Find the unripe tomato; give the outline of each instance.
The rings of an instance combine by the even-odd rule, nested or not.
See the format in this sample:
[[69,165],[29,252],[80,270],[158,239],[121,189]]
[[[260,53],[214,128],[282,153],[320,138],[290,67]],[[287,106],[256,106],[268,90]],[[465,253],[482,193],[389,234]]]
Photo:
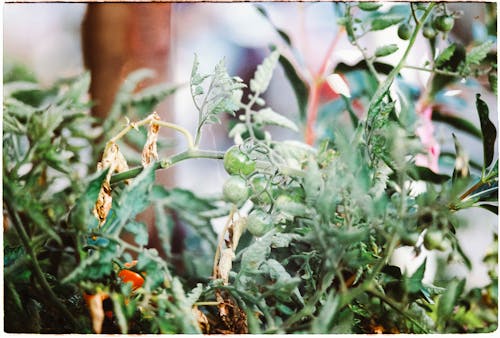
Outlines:
[[225,182],[223,186],[223,196],[226,201],[236,204],[240,204],[247,200],[249,196],[249,188],[248,188],[245,180],[238,176],[230,176]]
[[431,250],[437,249],[438,250],[444,250],[444,244],[443,246],[444,239],[441,231],[430,229],[425,233],[424,238],[424,245],[426,249]]
[[452,16],[446,15],[441,15],[437,17],[436,17],[433,22],[433,27],[438,30],[442,32],[448,32],[453,28],[454,24],[454,19]]
[[255,169],[255,161],[251,160],[248,156],[241,151],[238,146],[232,146],[225,154],[223,160],[225,170],[231,175],[236,175],[240,174],[245,176],[251,174]]
[[258,176],[253,176],[250,183],[252,188],[252,193],[251,201],[256,204],[269,204],[272,202],[270,196],[275,197],[277,191],[276,186],[272,184],[268,184],[268,178],[261,175],[256,175]]
[[424,26],[423,31],[423,36],[427,38],[428,39],[432,39],[436,36],[437,32],[430,26]]
[[123,269],[118,273],[118,277],[125,283],[131,283],[132,285],[132,290],[135,290],[142,286],[144,282],[144,279],[140,274],[133,271],[127,269]]
[[307,215],[307,209],[305,205],[299,201],[298,201],[289,195],[285,194],[280,194],[275,201],[275,206],[277,210],[289,216],[294,217],[299,216],[303,216]]
[[273,224],[271,216],[265,212],[259,209],[255,209],[248,215],[247,220],[247,228],[250,233],[256,237],[260,237],[267,233],[272,228]]
[[412,32],[412,28],[409,24],[405,23],[402,23],[398,28],[398,29],[397,33],[399,38],[403,40],[408,40],[410,37]]

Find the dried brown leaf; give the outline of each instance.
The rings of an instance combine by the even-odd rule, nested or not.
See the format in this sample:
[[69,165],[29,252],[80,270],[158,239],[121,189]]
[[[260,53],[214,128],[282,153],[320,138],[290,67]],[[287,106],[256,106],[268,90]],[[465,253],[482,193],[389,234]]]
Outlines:
[[219,277],[223,279],[225,285],[226,283],[227,286],[229,279],[229,274],[232,268],[232,261],[235,257],[235,255],[232,249],[230,248],[224,248],[221,253],[221,257],[219,261],[218,268]]
[[210,332],[210,325],[208,319],[205,314],[201,311],[199,310],[197,306],[194,306],[192,310],[193,314],[197,321],[201,331],[206,334]]
[[160,126],[154,122],[161,120],[159,116],[156,112],[150,115],[151,119],[150,125],[147,136],[147,139],[142,152],[142,165],[145,167],[158,160],[157,145],[158,135]]
[[92,325],[95,333],[100,334],[102,331],[102,327],[104,320],[105,313],[104,313],[102,296],[99,292],[97,294],[89,296],[87,302],[89,309],[92,321]]

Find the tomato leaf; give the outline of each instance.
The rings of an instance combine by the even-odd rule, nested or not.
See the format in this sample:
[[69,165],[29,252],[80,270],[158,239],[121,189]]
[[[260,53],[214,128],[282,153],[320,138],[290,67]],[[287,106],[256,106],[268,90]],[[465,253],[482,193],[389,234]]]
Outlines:
[[279,62],[283,68],[286,77],[291,85],[294,92],[299,110],[299,114],[301,121],[305,121],[307,108],[308,98],[309,93],[307,84],[298,74],[292,64],[287,58],[280,54]]
[[494,125],[489,118],[489,110],[487,105],[484,101],[480,99],[480,94],[476,94],[476,106],[479,116],[482,134],[483,142],[483,146],[484,168],[489,167],[493,160],[494,155],[494,151],[496,136],[496,129]]

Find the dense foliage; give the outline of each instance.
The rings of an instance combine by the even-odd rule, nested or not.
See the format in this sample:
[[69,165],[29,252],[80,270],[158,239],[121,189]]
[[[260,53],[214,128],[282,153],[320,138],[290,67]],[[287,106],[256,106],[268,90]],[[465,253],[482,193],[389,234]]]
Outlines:
[[[88,99],[89,74],[58,82],[50,88],[42,88],[24,67],[4,68],[3,170],[5,330],[9,332],[77,333],[106,332],[139,333],[380,333],[491,332],[497,328],[497,247],[484,259],[490,270],[491,283],[483,288],[466,290],[464,279],[441,277],[432,284],[423,283],[426,261],[411,275],[389,262],[396,248],[411,246],[415,252],[438,250],[446,253],[445,265],[454,261],[472,267],[455,234],[461,223],[456,211],[480,206],[497,214],[498,161],[495,154],[496,133],[487,104],[477,94],[475,105],[480,125],[444,112],[451,99],[442,93],[462,79],[488,78],[485,88],[496,93],[496,16],[488,17],[486,38],[466,46],[445,39],[459,15],[448,11],[443,3],[398,4],[383,12],[380,3],[345,3],[332,5],[339,15],[340,30],[363,55],[365,60],[355,65],[338,64],[333,71],[324,67],[310,81],[287,53],[273,46],[247,85],[239,78],[228,75],[222,60],[211,74],[200,74],[198,57],[194,62],[189,85],[199,120],[194,137],[185,128],[162,120],[154,112],[155,106],[178,88],[162,84],[135,92],[136,84],[152,74],[142,69],[131,74],[120,89],[108,118],[99,122],[89,115],[91,103]],[[221,160],[229,176],[217,196],[206,197],[178,188],[169,189],[155,183],[155,172],[196,157]],[[439,121],[483,141],[483,163],[472,162],[454,134],[456,153],[433,153],[432,124]],[[296,96],[299,119],[295,122],[266,106],[264,96],[277,66],[282,66]],[[441,50],[419,70],[432,73],[430,85],[425,91],[410,85],[400,74],[418,36],[424,35],[432,51]],[[198,148],[204,125],[221,121],[225,114],[235,116],[228,134],[236,144],[225,152]],[[399,50],[396,43],[378,47],[371,56],[360,44],[364,35],[393,27],[406,48],[399,61],[392,65],[379,60]],[[168,142],[158,134],[159,128],[172,128],[186,137],[187,149],[167,158],[158,155]],[[135,217],[151,205],[155,215],[155,226],[162,240],[161,248],[150,248],[148,228]],[[305,141],[274,140],[267,126],[305,131]],[[327,104],[317,100],[321,85],[328,83],[334,92]],[[183,252],[171,249],[177,240],[174,227],[185,227]],[[227,220],[221,235],[213,231],[212,220],[223,217]],[[276,28],[288,49],[294,48],[286,31]],[[479,85],[471,80],[463,89],[474,92]],[[433,160],[442,164],[437,172]],[[264,8],[256,8],[269,19]]]

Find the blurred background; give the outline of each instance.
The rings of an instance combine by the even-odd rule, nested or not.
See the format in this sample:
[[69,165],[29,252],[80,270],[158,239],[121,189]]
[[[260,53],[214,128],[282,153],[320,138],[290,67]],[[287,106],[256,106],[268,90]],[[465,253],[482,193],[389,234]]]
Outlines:
[[[129,72],[144,67],[154,69],[156,77],[140,85],[145,86],[161,82],[180,84],[188,82],[195,53],[199,56],[201,70],[209,73],[220,59],[225,58],[229,73],[249,81],[256,67],[268,53],[271,44],[284,48],[284,43],[273,26],[278,27],[288,34],[299,53],[294,56],[304,69],[317,70],[321,64],[327,49],[338,30],[335,6],[330,3],[260,3],[267,11],[270,21],[263,17],[252,3],[137,3],[133,4],[35,3],[12,3],[3,5],[3,50],[4,66],[14,62],[26,65],[43,84],[48,86],[62,77],[76,76],[88,68],[92,73],[91,97],[96,104],[92,112],[97,116],[106,116],[117,89]],[[498,217],[477,207],[463,214],[467,224],[459,229],[465,252],[472,257],[473,270],[469,272],[457,267],[450,274],[467,275],[467,287],[486,285],[488,277],[481,261],[492,241],[492,233],[497,231]],[[162,173],[160,179],[166,185],[196,190],[200,194],[217,194],[226,176],[221,161],[201,160],[182,162],[172,170]],[[484,3],[458,3],[448,5],[454,10],[461,10],[464,16],[457,21],[449,37],[466,45],[474,39],[480,40],[487,33],[482,23],[490,8]],[[164,120],[173,121],[194,131],[197,114],[186,86],[159,106],[158,111]],[[282,68],[277,68],[265,101],[275,110],[297,121],[298,109],[291,87],[285,78]],[[454,113],[479,124],[474,105],[474,92],[482,92],[482,97],[489,105],[492,118],[497,126],[497,99],[477,83],[474,91],[462,91],[457,98],[463,104]],[[203,135],[202,146],[208,149],[225,150],[233,143],[227,136],[227,123],[209,126]],[[361,53],[350,44],[344,34],[328,62],[332,66],[342,62],[352,65],[361,60]],[[420,66],[431,55],[428,45],[420,35],[407,63]],[[370,51],[387,42],[386,36],[396,37],[397,25],[360,41]],[[482,147],[479,141],[459,132],[458,136],[472,159],[481,163]],[[429,74],[406,69],[402,73],[405,79],[420,88],[425,87]],[[437,124],[436,137],[442,144],[442,149],[454,150],[450,131],[445,125]],[[304,135],[283,132],[277,129],[272,131],[275,139],[302,139]],[[401,56],[402,48],[398,52],[385,58],[383,62],[392,63]],[[184,147],[182,138],[178,137],[173,146],[180,149]],[[401,265],[412,254],[400,255]],[[172,149],[162,150],[163,155],[171,153]],[[397,39],[392,39],[391,43],[404,43]],[[395,5],[387,3],[383,9]]]

